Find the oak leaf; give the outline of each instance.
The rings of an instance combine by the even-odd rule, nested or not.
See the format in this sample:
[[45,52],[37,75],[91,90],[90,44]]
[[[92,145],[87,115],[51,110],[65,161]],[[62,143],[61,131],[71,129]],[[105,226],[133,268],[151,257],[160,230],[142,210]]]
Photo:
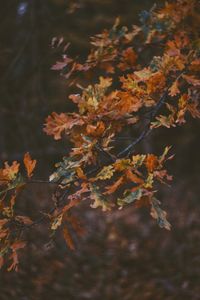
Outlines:
[[178,94],[180,94],[180,91],[178,85],[178,80],[175,80],[171,87],[169,89],[169,95],[173,97],[177,95]]
[[36,160],[32,160],[30,154],[27,152],[24,156],[24,163],[27,173],[27,174],[29,178],[33,175],[32,172],[34,171],[36,164]]
[[57,140],[61,139],[61,133],[62,135],[63,131],[66,131],[72,128],[73,126],[78,125],[80,126],[84,124],[84,121],[79,117],[73,117],[68,115],[64,113],[58,114],[55,112],[53,112],[52,115],[48,116],[46,120],[44,131],[48,135],[53,135],[55,140]]
[[171,224],[167,221],[166,217],[167,213],[160,208],[160,200],[159,202],[156,198],[152,198],[151,203],[151,215],[153,218],[157,220],[158,224],[161,228],[164,228],[168,230],[171,230]]
[[156,156],[152,154],[148,154],[146,158],[145,164],[148,171],[149,172],[153,172],[154,170],[158,165],[158,161],[157,156]]
[[9,166],[8,162],[5,162],[4,164],[4,168],[2,169],[0,169],[0,182],[3,181],[3,182],[6,181],[10,181],[16,178],[17,173],[18,175],[20,165],[17,161],[13,161],[11,166],[10,164]]

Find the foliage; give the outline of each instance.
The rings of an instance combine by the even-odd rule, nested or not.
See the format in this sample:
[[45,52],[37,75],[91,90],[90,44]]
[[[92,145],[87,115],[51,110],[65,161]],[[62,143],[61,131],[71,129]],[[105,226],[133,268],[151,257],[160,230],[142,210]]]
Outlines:
[[[109,211],[116,208],[121,209],[129,204],[138,207],[145,206],[149,207],[151,216],[156,219],[159,226],[169,230],[171,226],[166,217],[166,212],[161,209],[160,202],[156,197],[158,183],[165,184],[172,180],[166,169],[166,162],[174,156],[169,155],[170,147],[166,146],[160,155],[151,153],[143,154],[134,152],[136,147],[152,130],[161,127],[173,127],[183,125],[189,117],[199,118],[198,102],[200,82],[198,75],[200,68],[200,40],[198,32],[199,24],[198,1],[188,0],[179,0],[169,2],[162,8],[153,7],[149,12],[142,12],[140,16],[141,26],[134,25],[131,29],[121,25],[118,18],[110,30],[105,30],[91,38],[91,50],[84,62],[80,62],[68,56],[68,47],[64,45],[62,60],[57,62],[52,68],[61,72],[68,82],[79,89],[79,93],[70,95],[69,99],[76,105],[76,111],[72,113],[53,113],[47,117],[44,128],[45,133],[52,136],[57,140],[67,137],[73,145],[69,154],[60,162],[56,164],[54,173],[49,177],[49,183],[56,184],[56,190],[52,197],[54,206],[38,220],[32,221],[29,217],[18,215],[15,209],[16,199],[21,190],[28,184],[33,182],[32,176],[36,163],[27,152],[24,157],[24,163],[26,175],[21,171],[19,163],[15,161],[10,165],[6,162],[0,172],[1,196],[0,207],[0,266],[4,264],[5,258],[12,261],[7,270],[18,269],[18,250],[25,247],[26,243],[23,239],[23,232],[27,229],[44,220],[49,220],[49,227],[53,234],[60,229],[69,248],[74,250],[75,246],[70,233],[70,227],[81,236],[83,231],[79,222],[71,213],[72,208],[85,200],[89,200],[92,208],[100,208],[104,211]],[[128,127],[138,130],[138,135],[129,138],[129,142],[119,152],[117,143],[122,135],[126,132]],[[62,40],[58,42],[59,47],[63,44]],[[90,84],[85,86],[87,80]]]

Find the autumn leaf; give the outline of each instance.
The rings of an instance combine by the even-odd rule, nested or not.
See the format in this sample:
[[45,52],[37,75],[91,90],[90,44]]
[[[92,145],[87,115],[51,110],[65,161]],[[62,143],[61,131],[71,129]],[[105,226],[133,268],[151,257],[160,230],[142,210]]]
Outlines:
[[9,163],[7,162],[4,163],[4,168],[2,169],[0,169],[0,182],[10,181],[16,178],[17,173],[18,175],[20,165],[17,161],[13,161],[11,165],[7,164]]
[[99,83],[99,87],[103,89],[106,89],[112,85],[112,81],[113,79],[109,77],[105,78],[101,76],[100,75],[99,81],[100,81]]
[[91,195],[91,199],[95,201],[89,206],[93,208],[98,208],[98,207],[102,208],[102,211],[107,211],[111,210],[111,206],[109,202],[100,192],[98,187],[94,185],[91,185],[90,187]]
[[105,190],[106,188],[106,192],[104,192],[104,195],[108,195],[112,194],[122,185],[124,181],[124,177],[122,175],[120,178],[111,185],[107,186],[106,186]]
[[156,156],[152,154],[148,154],[146,158],[145,164],[147,168],[148,172],[153,172],[153,171],[158,165],[158,161],[157,156]]
[[27,173],[27,174],[29,178],[32,177],[33,174],[31,173],[34,171],[36,164],[36,160],[32,160],[30,154],[27,152],[24,156],[24,163]]
[[0,270],[4,264],[4,260],[3,256],[0,256]]
[[120,60],[120,64],[119,62],[118,67],[121,71],[124,71],[128,69],[133,68],[133,66],[134,66],[137,59],[137,55],[135,51],[134,51],[132,47],[128,47],[128,48],[122,51],[122,56]]
[[146,155],[142,155],[136,154],[138,155],[133,155],[132,158],[132,162],[135,168],[137,168],[141,166],[142,166],[143,163],[146,158]]
[[66,225],[63,229],[63,235],[67,245],[71,250],[75,250],[75,246],[71,236],[67,227]]
[[143,186],[145,187],[143,188],[150,189],[153,187],[154,177],[153,173],[149,173],[147,178]]
[[26,246],[26,242],[24,241],[18,241],[14,242],[11,246],[11,249],[14,251],[16,251],[25,247]]
[[62,135],[63,131],[66,131],[70,129],[74,126],[78,125],[80,126],[84,124],[84,120],[83,122],[82,118],[74,117],[68,115],[64,113],[58,114],[55,112],[53,112],[52,115],[47,117],[45,125],[44,132],[46,132],[47,135],[53,135],[55,140],[57,140],[61,139],[61,133]]
[[67,220],[71,225],[74,230],[77,234],[77,235],[82,236],[85,234],[85,230],[81,223],[80,222],[78,218],[73,215],[69,215],[71,216],[67,216]]
[[160,201],[159,201],[155,198],[153,198],[151,202],[151,216],[155,219],[157,220],[158,224],[161,228],[164,228],[168,230],[171,230],[171,224],[167,221],[166,217],[167,213],[160,208]]
[[24,248],[26,246],[26,242],[24,241],[17,241],[13,243],[10,247],[12,251],[12,255],[11,253],[10,258],[12,261],[11,265],[9,266],[7,270],[9,271],[9,272],[13,270],[18,271],[18,267],[19,263],[18,255],[17,251],[20,249]]
[[169,89],[169,95],[173,97],[181,93],[180,92],[178,85],[178,80],[175,80],[171,87]]
[[117,199],[117,203],[120,207],[120,208],[127,204],[133,203],[141,198],[142,194],[142,189],[137,189],[137,190],[130,192],[128,192],[126,196],[123,198],[119,198]]
[[99,172],[95,178],[95,182],[97,180],[103,180],[110,179],[113,175],[115,171],[113,166],[111,165],[103,167],[103,169]]
[[114,163],[114,167],[116,171],[121,171],[125,170],[131,166],[132,164],[131,165],[131,160],[129,159],[119,159]]
[[195,76],[191,75],[182,75],[183,78],[190,84],[194,86],[200,86],[200,79],[197,79]]
[[125,171],[125,173],[128,179],[133,182],[139,184],[143,184],[144,180],[143,179],[139,177],[135,174],[129,169]]
[[74,61],[66,55],[63,55],[63,61],[57,61],[56,64],[54,64],[51,68],[52,70],[59,71],[61,70],[68,65]]
[[[170,148],[171,150],[171,146],[166,146],[162,154],[158,159],[159,160],[159,164],[162,166],[167,157],[167,153],[168,155]],[[173,158],[173,156],[169,157],[172,158]]]
[[15,217],[15,220],[26,225],[30,225],[34,223],[33,222],[29,217],[25,216],[24,216],[19,215]]
[[105,130],[105,125],[102,121],[98,121],[100,122],[96,122],[98,123],[95,125],[88,124],[86,128],[87,134],[90,135],[94,136],[95,137],[102,136],[102,135]]
[[63,214],[58,215],[60,216],[55,217],[51,225],[51,229],[53,230],[57,230],[57,228],[61,226],[63,217]]

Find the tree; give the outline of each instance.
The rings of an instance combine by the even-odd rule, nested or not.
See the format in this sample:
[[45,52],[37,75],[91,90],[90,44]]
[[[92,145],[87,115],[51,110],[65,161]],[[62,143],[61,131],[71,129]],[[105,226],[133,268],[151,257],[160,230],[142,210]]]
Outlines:
[[[71,150],[62,161],[56,164],[55,171],[49,178],[48,183],[55,185],[56,189],[52,196],[53,206],[37,220],[31,220],[28,216],[20,215],[15,209],[16,199],[21,190],[29,184],[40,181],[32,178],[36,163],[27,152],[24,156],[25,175],[19,163],[15,161],[10,165],[6,161],[0,172],[1,196],[0,217],[0,266],[7,260],[12,260],[8,270],[18,270],[18,250],[25,247],[26,243],[23,238],[23,232],[37,224],[47,220],[52,232],[62,231],[65,240],[70,250],[75,248],[68,225],[80,236],[83,232],[80,223],[72,214],[72,209],[83,201],[88,200],[92,208],[100,208],[105,212],[116,208],[121,209],[127,205],[133,205],[139,207],[144,205],[149,207],[151,216],[157,220],[159,226],[169,230],[171,226],[166,217],[166,212],[161,209],[160,202],[156,196],[157,183],[164,184],[172,180],[166,169],[166,162],[174,157],[170,152],[170,146],[164,147],[163,153],[137,153],[137,145],[154,130],[161,127],[171,128],[183,125],[189,117],[199,118],[198,102],[200,81],[197,76],[200,68],[199,49],[199,20],[198,11],[199,5],[198,1],[184,0],[166,3],[164,7],[158,8],[154,6],[149,12],[145,11],[140,14],[141,27],[135,25],[130,29],[121,25],[118,17],[111,30],[105,30],[91,38],[91,50],[84,62],[80,62],[68,56],[68,44],[65,46],[63,39],[53,39],[52,47],[63,47],[62,59],[51,68],[60,72],[67,80],[68,84],[79,90],[78,94],[72,94],[68,97],[76,106],[73,113],[59,113],[54,112],[46,119],[44,129],[45,133],[53,136],[56,141],[66,136],[72,144]],[[129,129],[134,136],[127,136]]]

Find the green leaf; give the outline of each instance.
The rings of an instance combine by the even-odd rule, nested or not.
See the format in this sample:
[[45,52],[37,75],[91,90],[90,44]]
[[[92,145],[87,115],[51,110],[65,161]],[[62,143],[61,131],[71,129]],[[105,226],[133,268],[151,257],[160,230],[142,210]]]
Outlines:
[[151,205],[151,216],[155,219],[157,220],[158,225],[162,228],[164,228],[168,230],[171,230],[171,224],[167,221],[166,217],[167,213],[163,210],[160,207],[160,201],[155,198],[152,198]]
[[111,205],[110,204],[107,200],[105,196],[104,196],[99,192],[99,188],[95,185],[90,185],[91,197],[92,201],[93,200],[95,201],[90,205],[92,208],[96,208],[101,207],[102,209],[102,211],[107,211],[111,209]]
[[135,201],[140,199],[142,195],[142,189],[139,189],[133,192],[130,192],[126,197],[122,198],[118,198],[117,203],[120,207],[122,207],[127,204],[129,204],[135,202]]
[[24,185],[25,183],[25,181],[21,174],[19,173],[15,179],[8,184],[7,188],[2,191],[0,191],[0,196],[7,192],[16,188],[18,188]]

